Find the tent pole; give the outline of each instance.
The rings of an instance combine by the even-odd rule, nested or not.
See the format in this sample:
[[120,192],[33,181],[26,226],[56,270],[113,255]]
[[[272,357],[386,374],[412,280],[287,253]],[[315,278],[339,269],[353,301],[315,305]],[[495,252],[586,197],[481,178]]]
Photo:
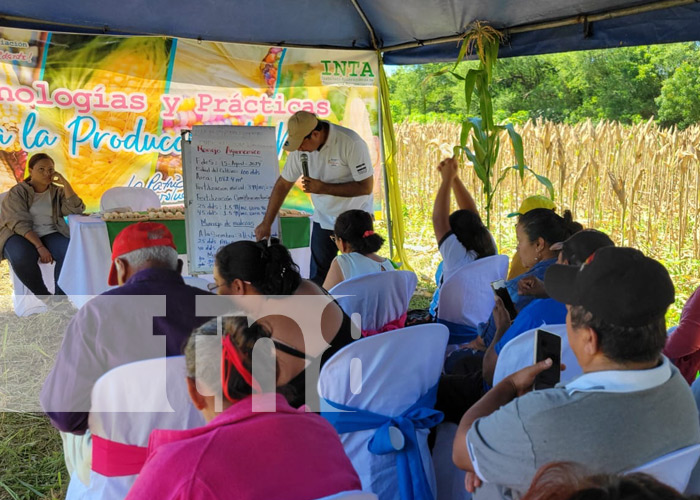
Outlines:
[[[595,14],[583,14],[555,21],[549,21],[501,29],[504,34],[509,35],[547,29],[594,22],[604,20],[612,19],[669,8],[682,6],[697,3],[697,0],[663,0],[649,4],[626,8]],[[390,52],[424,46],[441,44],[460,41],[464,38],[463,34],[446,37],[442,37],[428,40],[405,43],[382,48],[382,52]]]
[[366,16],[364,12],[356,0],[350,0],[353,5],[355,9],[358,13],[366,26],[370,34],[373,47],[376,51],[379,49],[377,38],[374,29]]

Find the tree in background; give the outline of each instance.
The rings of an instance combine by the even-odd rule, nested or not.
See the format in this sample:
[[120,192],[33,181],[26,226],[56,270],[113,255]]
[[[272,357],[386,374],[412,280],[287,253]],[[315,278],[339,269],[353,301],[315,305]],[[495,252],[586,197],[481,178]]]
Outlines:
[[[700,120],[698,90],[698,68],[700,64],[700,51],[697,43],[682,43],[532,56],[502,59],[494,70],[491,86],[494,116],[499,121],[521,122],[529,118],[542,118],[559,122],[575,123],[589,118],[593,120],[616,120],[626,123],[645,121],[654,116],[663,125],[685,127]],[[428,80],[425,85],[421,85],[427,75],[446,71],[450,64],[431,64],[429,65],[400,67],[390,80],[392,108],[396,122],[406,119],[421,121],[440,119],[458,122],[465,120],[462,85],[451,80],[444,74]],[[477,61],[461,62],[456,71],[463,74],[465,70],[478,68]],[[476,104],[472,103],[468,115],[477,113]]]

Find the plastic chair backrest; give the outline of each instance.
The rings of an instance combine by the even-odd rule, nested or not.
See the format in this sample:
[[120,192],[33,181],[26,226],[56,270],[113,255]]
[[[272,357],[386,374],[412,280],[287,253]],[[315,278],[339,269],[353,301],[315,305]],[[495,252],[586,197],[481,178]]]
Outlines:
[[560,381],[569,382],[581,374],[582,370],[569,344],[565,324],[559,325],[546,325],[524,332],[507,343],[500,352],[496,365],[493,382],[494,386],[509,375],[534,363],[534,340],[537,329],[542,329],[555,334],[561,337],[562,361],[566,366],[566,370],[562,371]]
[[[155,429],[189,429],[205,425],[204,418],[190,400],[185,379],[186,372],[184,356],[151,359],[125,364],[112,369],[99,378],[93,387],[91,398],[91,408],[89,416],[89,427],[93,437],[97,436],[119,443],[147,447],[151,431]],[[90,474],[90,484],[86,487],[74,483],[72,477],[69,492],[80,490],[80,494],[67,495],[67,498],[102,498],[119,499],[125,497],[138,475],[108,477],[92,470]]]
[[662,456],[650,462],[627,472],[628,473],[642,472],[651,475],[661,482],[681,492],[685,491],[693,471],[700,457],[700,444],[695,444],[675,451]]
[[134,211],[144,211],[150,208],[160,208],[161,204],[158,195],[151,189],[139,187],[125,187],[121,186],[111,188],[104,192],[100,200],[100,207],[101,211],[108,211],[117,208],[129,207]]
[[[437,384],[441,373],[449,332],[443,324],[425,324],[395,330],[389,335],[376,335],[351,343],[332,356],[322,368],[318,384],[319,393],[322,398],[351,407],[363,409],[386,416],[399,416]],[[375,430],[341,433],[340,438],[349,457],[360,477],[364,491],[376,493],[382,500],[398,499],[396,458],[393,454],[375,455],[369,452],[367,445]],[[423,466],[431,488],[435,493],[435,475],[427,442],[428,429],[420,429],[417,433]]]
[[495,302],[491,282],[506,278],[508,267],[508,255],[495,255],[482,258],[464,265],[445,281],[441,285],[437,314],[439,319],[462,325],[475,327],[481,322],[487,321],[493,309]]
[[417,284],[417,278],[414,272],[398,270],[396,271],[382,272],[369,274],[353,278],[342,282],[333,287],[329,292],[335,298],[342,309],[350,316],[354,313],[361,314],[361,329],[366,330],[377,330],[390,322],[398,319],[408,311],[409,303]]

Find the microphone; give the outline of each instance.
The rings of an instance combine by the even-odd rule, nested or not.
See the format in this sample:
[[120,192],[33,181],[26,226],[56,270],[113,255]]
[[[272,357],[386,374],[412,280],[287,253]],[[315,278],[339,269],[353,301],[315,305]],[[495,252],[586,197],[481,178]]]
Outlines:
[[300,155],[303,173],[304,177],[309,177],[308,162],[308,154],[304,153]]

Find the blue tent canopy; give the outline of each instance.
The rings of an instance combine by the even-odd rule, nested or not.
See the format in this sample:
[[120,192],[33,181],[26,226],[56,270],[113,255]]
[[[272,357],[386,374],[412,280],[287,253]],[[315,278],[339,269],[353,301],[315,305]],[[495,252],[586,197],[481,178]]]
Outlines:
[[155,35],[229,42],[352,49],[378,49],[384,51],[387,64],[413,64],[434,61],[453,61],[457,55],[457,43],[468,24],[475,20],[484,20],[507,34],[508,38],[500,52],[501,57],[621,46],[694,40],[700,39],[700,5],[693,0],[638,1],[622,0],[332,0],[259,0],[243,2],[215,0],[124,0],[117,1],[70,0],[4,0],[0,10],[0,25],[54,31],[132,35]]

